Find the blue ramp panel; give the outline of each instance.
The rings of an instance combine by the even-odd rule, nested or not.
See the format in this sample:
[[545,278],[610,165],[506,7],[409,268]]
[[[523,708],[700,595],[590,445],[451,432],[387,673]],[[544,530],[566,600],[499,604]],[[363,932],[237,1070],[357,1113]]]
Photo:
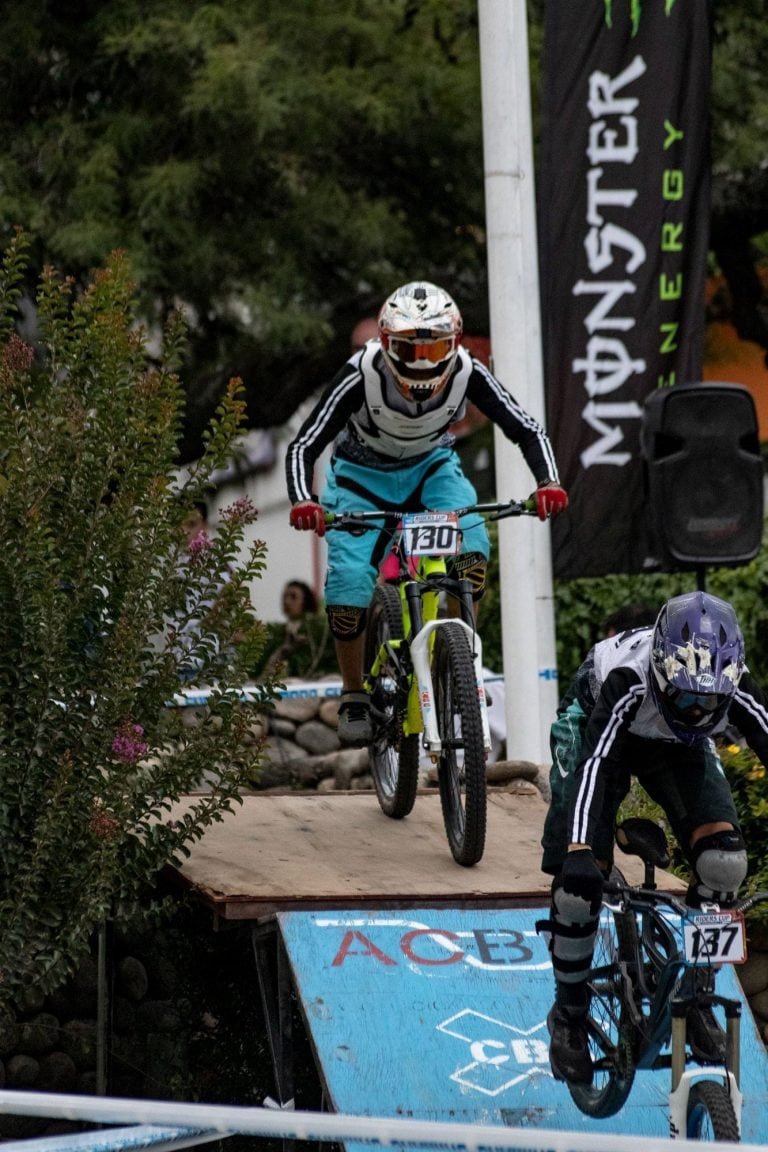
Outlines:
[[[464,910],[411,908],[363,915],[353,911],[280,913],[279,925],[333,1108],[338,1112],[563,1130],[662,1136],[668,1135],[667,1099],[670,1071],[638,1072],[627,1104],[616,1117],[594,1121],[576,1110],[565,1086],[551,1077],[546,1022],[554,987],[548,951],[533,927],[543,910]],[[745,1002],[742,1024],[743,1141],[768,1142],[768,1059]],[[719,975],[719,992],[738,996],[738,982],[729,968]]]

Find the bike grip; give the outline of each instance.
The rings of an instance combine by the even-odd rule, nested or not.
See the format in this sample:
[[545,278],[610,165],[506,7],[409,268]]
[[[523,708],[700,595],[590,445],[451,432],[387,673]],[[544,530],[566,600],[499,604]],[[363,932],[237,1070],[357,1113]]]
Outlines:
[[324,510],[324,522],[327,527],[333,525],[337,518],[336,514],[330,511]]
[[533,495],[522,502],[522,507],[527,514],[537,514],[537,505],[535,497]]

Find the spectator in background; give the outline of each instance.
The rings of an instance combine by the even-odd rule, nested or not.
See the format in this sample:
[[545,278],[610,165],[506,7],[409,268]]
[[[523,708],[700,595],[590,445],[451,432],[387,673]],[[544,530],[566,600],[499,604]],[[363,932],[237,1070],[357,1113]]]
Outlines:
[[312,589],[305,582],[298,580],[290,580],[284,587],[282,595],[282,609],[288,623],[302,619],[305,615],[317,612],[318,606],[317,599]]
[[281,665],[286,675],[309,677],[317,673],[329,648],[329,629],[325,616],[318,613],[319,606],[314,591],[303,581],[297,579],[286,582],[282,594],[282,608],[286,621],[279,628],[279,643],[269,656],[266,667],[272,673]]

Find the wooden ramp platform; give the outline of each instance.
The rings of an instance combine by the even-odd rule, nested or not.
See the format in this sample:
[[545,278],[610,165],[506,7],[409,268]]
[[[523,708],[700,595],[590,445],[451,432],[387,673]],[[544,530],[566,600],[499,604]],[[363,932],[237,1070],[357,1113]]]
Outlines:
[[[551,879],[540,871],[540,841],[547,805],[539,794],[520,794],[501,789],[489,790],[487,837],[484,858],[471,869],[457,865],[451,856],[443,824],[439,796],[427,791],[419,794],[412,814],[403,821],[386,818],[372,792],[263,794],[245,795],[243,805],[206,833],[178,874],[224,920],[255,920],[279,911],[315,908],[383,907],[413,904],[491,905],[496,907],[547,904]],[[622,867],[629,879],[638,883],[643,875],[638,861],[622,856]],[[661,882],[671,889],[683,889],[681,883],[671,876]],[[180,809],[195,801],[191,796]]]
[[[221,921],[251,933],[279,1104],[291,1108],[295,1093],[293,1002],[297,999],[327,1106],[340,1113],[473,1122],[494,1126],[666,1136],[668,1129],[666,1098],[669,1073],[639,1073],[629,1101],[616,1117],[593,1121],[577,1111],[563,1085],[553,1080],[549,1064],[546,1020],[553,989],[550,956],[534,925],[548,905],[550,879],[539,870],[540,840],[547,806],[539,794],[518,794],[499,789],[489,792],[487,849],[481,863],[466,870],[453,862],[447,843],[437,794],[420,793],[413,812],[404,822],[385,818],[372,792],[253,794],[196,844],[179,874]],[[768,1059],[748,1010],[742,1028],[745,1105],[743,1137],[750,1142],[768,1140]],[[632,882],[642,881],[640,862],[621,855],[621,867]],[[730,969],[720,975],[719,991],[740,996],[735,974]],[[685,886],[669,874],[659,875],[660,887],[680,891]],[[346,1152],[364,1152],[364,1146],[347,1141]]]

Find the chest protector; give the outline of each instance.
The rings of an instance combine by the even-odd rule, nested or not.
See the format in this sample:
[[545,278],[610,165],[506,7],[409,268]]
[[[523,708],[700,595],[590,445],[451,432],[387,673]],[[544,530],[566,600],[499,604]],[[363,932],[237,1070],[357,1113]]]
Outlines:
[[468,353],[460,349],[453,372],[439,395],[422,403],[408,402],[399,393],[387,369],[378,342],[372,341],[362,351],[359,366],[365,389],[365,406],[351,417],[352,428],[357,439],[375,452],[394,459],[406,459],[424,454],[436,446],[451,424],[463,416],[468,383],[472,370],[472,362]]

